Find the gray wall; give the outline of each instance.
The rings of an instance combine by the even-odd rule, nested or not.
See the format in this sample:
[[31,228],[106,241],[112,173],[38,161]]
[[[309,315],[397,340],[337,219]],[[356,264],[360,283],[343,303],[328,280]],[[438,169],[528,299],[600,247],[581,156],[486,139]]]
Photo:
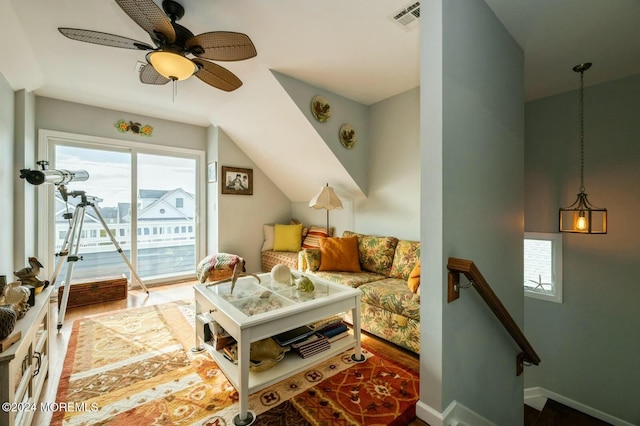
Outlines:
[[[402,239],[419,240],[420,236],[420,144],[419,135],[420,93],[419,88],[415,88],[369,106],[369,138],[366,145],[358,148],[367,151],[367,160],[366,167],[369,171],[369,191],[366,199],[352,200],[342,197],[343,209],[330,211],[330,226],[335,227],[338,237],[345,230],[369,234],[394,236]],[[308,202],[292,203],[292,215],[306,224],[322,226],[326,224],[326,211],[308,208]]]
[[[585,186],[591,203],[608,209],[608,235],[563,235],[563,304],[557,304],[529,298],[525,299],[526,332],[543,361],[539,367],[526,369],[525,387],[539,386],[635,424],[640,424],[640,406],[637,402],[640,368],[638,364],[640,321],[640,288],[637,277],[640,271],[640,228],[637,216],[640,205],[640,75],[585,88]],[[580,188],[580,164],[578,99],[576,91],[526,103],[526,169],[525,230],[533,232],[558,232],[558,208],[573,203]],[[584,82],[590,79],[587,71]],[[576,73],[576,86],[580,79]],[[595,63],[594,67],[607,65]]]
[[15,177],[13,160],[14,154],[14,92],[0,72],[0,199],[2,203],[0,210],[0,245],[2,254],[0,258],[0,275],[6,275],[8,282],[13,281],[14,255],[14,222],[13,207],[14,201],[13,190]]
[[[150,116],[145,116],[49,98],[43,97],[37,97],[36,110],[36,128],[124,140],[157,144],[205,151],[207,146],[206,128],[152,117],[153,111],[149,111]],[[141,123],[143,125],[150,124],[153,128],[153,133],[151,137],[146,137],[129,132],[121,133],[116,129],[115,124],[120,119]]]
[[415,88],[374,104],[370,108],[370,131],[369,156],[367,166],[369,173],[369,190],[367,200],[355,200],[355,210],[354,227],[356,232],[395,236],[402,239],[420,240],[420,140],[419,136],[420,122],[420,89]]
[[291,216],[291,202],[277,187],[222,130],[218,129],[217,141],[218,151],[218,167],[225,166],[253,169],[253,196],[241,195],[221,194],[221,176],[218,174],[218,246],[218,251],[237,254],[245,258],[247,272],[259,272],[261,268],[260,252],[263,241],[263,224],[289,223]]
[[[423,85],[421,111],[422,124],[423,214],[421,235],[423,243],[423,282],[433,283],[423,290],[422,328],[421,355],[421,400],[440,413],[454,400],[499,425],[521,424],[523,420],[523,378],[515,375],[516,356],[520,351],[474,290],[463,291],[460,300],[446,304],[446,263],[449,256],[473,260],[519,325],[523,325],[522,252],[524,202],[524,137],[523,52],[484,2],[460,0],[439,0],[421,15],[441,12],[422,24],[423,58],[421,73]],[[434,67],[441,67],[442,77],[439,85]],[[441,128],[437,124],[439,107],[442,120]],[[427,309],[438,303],[445,304],[441,308]],[[437,48],[438,38],[442,39],[441,51]]]
[[[273,74],[288,94],[334,154],[364,194],[368,193],[369,178],[368,177],[367,158],[370,147],[368,107],[364,105],[339,95],[311,85],[280,73],[272,71]],[[324,96],[327,100],[331,107],[331,118],[322,124],[312,116],[310,101],[316,95]],[[353,149],[345,149],[341,144],[338,137],[340,127],[344,124],[350,124],[356,132],[357,141]]]

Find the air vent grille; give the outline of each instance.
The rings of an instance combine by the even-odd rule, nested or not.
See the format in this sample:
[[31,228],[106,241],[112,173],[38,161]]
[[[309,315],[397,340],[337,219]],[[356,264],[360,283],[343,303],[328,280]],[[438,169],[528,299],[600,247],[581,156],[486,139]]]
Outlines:
[[418,26],[420,14],[420,2],[412,2],[407,5],[403,8],[397,11],[389,17],[400,26],[406,30],[410,30]]

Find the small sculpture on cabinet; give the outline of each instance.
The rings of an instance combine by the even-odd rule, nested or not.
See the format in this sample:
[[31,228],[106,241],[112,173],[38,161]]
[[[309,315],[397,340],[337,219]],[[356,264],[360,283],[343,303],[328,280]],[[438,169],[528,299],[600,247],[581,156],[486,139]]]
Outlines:
[[29,266],[22,269],[14,272],[14,274],[18,279],[22,285],[32,285],[36,290],[36,294],[49,285],[49,280],[43,280],[38,277],[40,270],[43,266],[36,257],[29,257],[28,260]]
[[29,289],[21,286],[21,282],[17,281],[8,284],[4,293],[5,298],[4,303],[10,305],[17,315],[17,319],[20,319],[24,317],[29,308],[28,300],[29,300],[30,293]]

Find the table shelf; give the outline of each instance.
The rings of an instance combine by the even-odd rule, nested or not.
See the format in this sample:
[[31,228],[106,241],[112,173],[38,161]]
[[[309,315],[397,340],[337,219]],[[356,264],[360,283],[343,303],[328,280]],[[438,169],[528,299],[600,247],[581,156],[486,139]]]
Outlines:
[[[291,350],[287,352],[284,358],[272,368],[259,372],[249,371],[249,380],[248,393],[252,394],[284,379],[305,370],[347,350],[355,347],[356,341],[352,333],[348,336],[332,342],[330,348],[307,358],[303,358],[295,352]],[[236,389],[239,389],[238,379],[240,375],[238,365],[232,362],[224,356],[222,350],[215,350],[212,345],[205,343],[206,347],[212,355],[225,375]]]

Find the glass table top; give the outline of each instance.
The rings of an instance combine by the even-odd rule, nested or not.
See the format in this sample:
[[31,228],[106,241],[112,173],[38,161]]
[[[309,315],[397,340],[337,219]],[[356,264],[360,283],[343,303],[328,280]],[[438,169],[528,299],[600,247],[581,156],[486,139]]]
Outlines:
[[[238,279],[231,293],[231,281],[207,287],[205,283],[197,286],[206,287],[203,292],[214,299],[221,299],[237,310],[247,316],[251,316],[274,311],[291,306],[310,303],[336,295],[347,293],[355,289],[342,285],[328,282],[305,274],[313,283],[314,290],[310,292],[298,290],[296,284],[282,283],[272,280],[270,273],[263,273],[256,276],[245,276]],[[295,274],[297,278],[301,274]]]

